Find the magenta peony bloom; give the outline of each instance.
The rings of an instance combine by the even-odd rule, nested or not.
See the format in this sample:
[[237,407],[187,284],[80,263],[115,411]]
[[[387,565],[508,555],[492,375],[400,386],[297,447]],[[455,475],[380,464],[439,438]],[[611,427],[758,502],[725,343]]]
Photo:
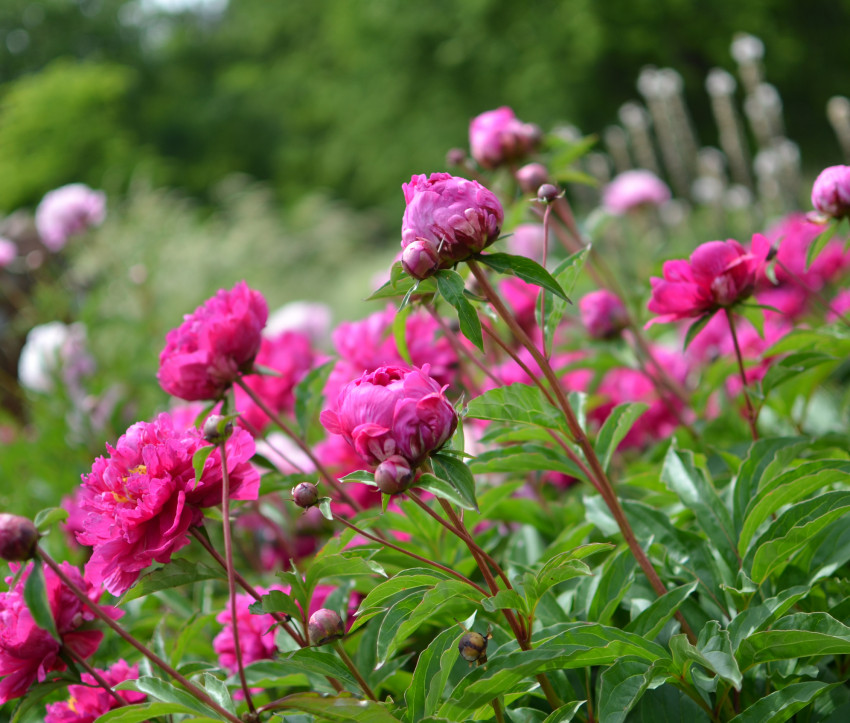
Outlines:
[[[220,504],[222,483],[220,454],[217,448],[208,457],[197,484],[192,463],[194,452],[206,445],[199,430],[175,427],[170,416],[163,412],[153,423],[141,422],[132,425],[113,447],[106,445],[109,456],[96,459],[90,474],[84,475],[79,501],[80,507],[87,513],[76,539],[82,544],[93,546],[92,555],[85,569],[93,582],[102,583],[114,595],[123,594],[136,580],[142,571],[154,562],[167,563],[174,552],[188,544],[188,529],[203,522],[202,508]],[[232,500],[256,500],[259,490],[259,474],[249,462],[255,451],[254,439],[244,430],[236,428],[225,445]]]
[[[68,686],[69,700],[46,705],[47,713],[44,723],[92,723],[103,714],[118,707],[118,704],[111,695],[101,688],[93,676],[83,672],[82,681],[88,685],[72,685]],[[129,666],[122,658],[107,670],[97,671],[108,684],[113,687],[126,680],[136,680],[139,676],[138,665]],[[115,691],[129,704],[135,704],[144,701],[146,694],[136,691]]]
[[106,208],[106,196],[102,191],[95,191],[80,182],[61,187],[47,193],[38,205],[35,215],[36,228],[44,244],[50,251],[57,252],[65,246],[69,238],[103,222],[105,218]]
[[[32,684],[46,680],[50,672],[64,670],[66,666],[59,656],[60,646],[49,633],[36,625],[23,597],[24,585],[33,567],[30,562],[15,586],[0,595],[0,676],[5,676],[0,682],[0,705],[10,700],[24,695]],[[103,636],[101,631],[89,629],[78,630],[83,624],[93,620],[94,616],[61,581],[50,568],[44,567],[47,598],[63,645],[84,659],[90,657],[97,649]],[[93,600],[98,599],[89,581],[83,578],[78,569],[64,561],[60,566],[66,575]],[[103,610],[116,619],[122,615],[121,611],[104,605]],[[6,577],[6,584],[11,587],[14,577]]]
[[622,215],[633,209],[643,206],[659,206],[671,198],[670,190],[664,182],[649,170],[630,170],[622,173],[615,177],[605,188],[602,195],[602,206],[610,213],[614,215]]
[[[285,331],[272,338],[263,338],[255,361],[255,365],[272,369],[279,374],[275,376],[254,374],[245,377],[244,382],[276,413],[288,413],[294,409],[294,388],[312,368],[323,360],[313,348],[309,336],[298,331]],[[242,418],[258,431],[262,431],[270,421],[266,415],[241,388],[237,387],[235,391],[236,408],[241,414]]]
[[[254,598],[246,594],[238,594],[236,598],[237,612],[236,616],[242,660],[245,665],[261,660],[272,659],[277,651],[275,640],[275,633],[277,624],[272,615],[268,614],[255,615],[250,612],[249,607],[255,602]],[[230,608],[229,604],[215,619],[224,626],[222,630],[213,640],[213,647],[219,658],[219,665],[231,673],[236,673],[238,669]],[[270,591],[258,586],[257,590],[262,596]],[[288,592],[288,589],[275,586],[270,589]]]
[[471,154],[478,164],[487,169],[493,169],[505,163],[522,158],[532,151],[539,142],[541,137],[540,129],[534,124],[524,123],[517,119],[512,109],[506,106],[477,115],[470,123],[469,136]]
[[617,336],[628,325],[628,316],[625,308],[619,297],[608,290],[600,289],[584,296],[579,302],[579,307],[581,318],[591,337],[598,339],[609,339]]
[[322,424],[332,433],[341,435],[368,465],[376,466],[389,457],[397,454],[407,459],[414,468],[430,453],[438,449],[450,438],[457,426],[457,414],[443,393],[444,389],[429,376],[429,368],[426,364],[422,369],[390,366],[382,367],[351,382],[341,390],[337,402],[337,411],[326,410],[321,413]]
[[815,209],[824,215],[836,218],[842,218],[850,214],[850,166],[838,165],[825,168],[815,180],[812,191],[812,203]]
[[402,186],[407,203],[402,222],[402,248],[405,249],[417,239],[424,239],[432,243],[439,258],[441,268],[447,268],[482,250],[497,239],[505,216],[502,205],[493,193],[475,181],[452,176],[447,173],[435,173],[427,177],[423,175],[413,176],[410,182]]
[[656,277],[651,278],[652,296],[648,305],[649,310],[660,315],[647,324],[670,322],[699,316],[718,309],[732,306],[750,296],[754,289],[758,274],[766,258],[770,245],[766,238],[758,234],[753,237],[752,252],[748,252],[735,240],[707,242],[699,246],[690,257],[689,261],[680,260],[666,261],[663,266],[663,280]]
[[243,280],[230,291],[221,290],[191,314],[184,317],[184,323],[166,334],[166,345],[160,355],[160,367],[157,377],[164,391],[187,401],[210,400],[217,399],[225,392],[240,373],[249,371],[260,348],[263,330],[268,314],[267,303],[260,293],[250,289]]

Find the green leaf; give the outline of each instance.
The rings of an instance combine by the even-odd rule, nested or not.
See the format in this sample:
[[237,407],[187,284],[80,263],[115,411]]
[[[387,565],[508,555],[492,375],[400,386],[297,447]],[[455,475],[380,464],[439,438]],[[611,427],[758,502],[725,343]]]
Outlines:
[[194,486],[197,486],[201,478],[206,461],[215,449],[215,445],[205,445],[197,449],[193,456],[192,461],[194,472]]
[[393,716],[389,711],[386,704],[360,699],[354,696],[343,694],[335,696],[322,696],[315,693],[303,692],[286,696],[276,701],[276,708],[283,710],[298,710],[315,715],[320,720],[335,723],[399,723],[399,719]]
[[837,231],[840,222],[836,220],[831,220],[827,225],[824,231],[817,236],[812,242],[807,250],[806,259],[806,271],[811,265],[820,253],[827,245]]
[[465,509],[470,510],[476,509],[473,505],[468,502],[455,488],[450,482],[439,478],[429,473],[425,473],[418,477],[415,483],[415,487],[429,492],[440,498]]
[[33,523],[40,533],[44,533],[55,523],[65,521],[69,515],[68,511],[61,507],[53,507],[39,511],[34,518]]
[[[568,296],[571,293],[577,280],[581,273],[591,249],[588,247],[571,255],[560,263],[551,274]],[[546,302],[547,315],[545,330],[547,348],[551,348],[554,334],[562,319],[567,307],[567,301],[544,291]]]
[[538,387],[517,383],[503,387],[499,387],[488,391],[469,401],[467,416],[478,419],[524,424],[549,429],[557,429],[567,431],[562,412],[549,402]]
[[514,275],[526,282],[542,288],[569,302],[568,296],[554,277],[544,268],[530,258],[502,253],[492,253],[494,254],[479,255],[478,258],[481,262],[500,273]]
[[296,420],[302,437],[306,435],[312,421],[316,418],[323,403],[323,392],[327,379],[333,369],[334,361],[328,361],[310,370],[298,383],[294,389],[295,404],[294,408]]
[[817,681],[794,683],[772,693],[758,700],[740,714],[731,719],[730,723],[782,723],[807,706],[820,695],[842,684],[840,683],[829,684]]
[[[176,703],[153,702],[129,705],[109,711],[96,719],[95,723],[146,723],[159,717],[173,714],[188,715],[194,715],[198,712],[192,708]],[[223,720],[216,716],[215,720]]]
[[357,615],[358,619],[362,612],[372,608],[377,608],[398,593],[416,588],[433,587],[449,578],[446,574],[427,568],[408,568],[398,573],[388,580],[379,584],[370,591],[360,604]]
[[35,684],[30,686],[27,690],[25,696],[21,698],[15,708],[9,723],[21,723],[24,721],[31,721],[34,719],[27,714],[35,708],[41,705],[44,698],[54,692],[60,689],[66,688],[70,685],[77,682],[71,678],[70,670],[68,674],[68,679],[53,680]]
[[679,451],[672,444],[666,455],[660,477],[667,487],[676,494],[687,508],[693,511],[697,522],[731,568],[737,568],[738,564],[736,540],[731,516],[713,485],[702,470],[696,466],[693,453],[687,450]]
[[681,605],[696,589],[699,583],[695,581],[679,586],[670,590],[662,596],[654,601],[625,627],[626,631],[635,633],[649,639],[655,638],[661,631],[666,623],[670,620]]
[[479,510],[475,493],[475,479],[469,467],[461,460],[451,455],[437,453],[430,456],[435,476],[451,485],[457,493],[465,502],[463,506],[467,509]]
[[368,558],[375,554],[374,550],[353,549],[343,551],[339,553],[318,558],[315,558],[307,572],[305,583],[307,590],[311,593],[320,580],[339,576],[346,577],[362,575],[377,575],[387,576],[382,567]]
[[583,472],[571,461],[558,451],[541,445],[528,443],[506,446],[484,452],[470,461],[469,465],[472,473],[507,473],[514,472],[524,477],[527,473],[535,471],[557,471],[581,479],[585,478]]
[[544,719],[543,723],[570,723],[581,707],[585,705],[586,701],[582,700],[580,701],[573,701],[559,707]]
[[530,607],[527,601],[515,590],[509,590],[505,589],[498,592],[494,595],[487,597],[482,600],[482,607],[488,612],[493,612],[504,609],[509,609],[516,610],[527,616],[530,611]]
[[374,473],[364,470],[359,470],[348,474],[339,480],[344,483],[351,482],[357,482],[370,484],[374,486],[375,485],[374,478]]
[[[689,642],[685,634],[680,634],[672,636],[669,643],[670,650],[673,656],[672,668],[677,676],[684,676],[689,666],[694,663],[701,665],[709,672],[713,672],[739,690],[743,678],[737,662],[731,653],[731,644],[727,631],[721,631],[725,636],[718,635],[718,641],[710,641],[711,647],[705,650],[700,649]],[[719,631],[719,624],[715,621],[710,621],[709,625],[717,626],[711,629]]]
[[635,558],[625,546],[606,561],[594,595],[590,604],[587,615],[589,619],[603,624],[607,624],[634,581],[634,575],[636,563]]
[[271,590],[266,594],[261,596],[261,600],[251,604],[249,608],[253,614],[270,613],[282,613],[296,619],[301,619],[302,611],[297,605],[295,600],[289,594],[279,590]]
[[328,497],[321,497],[317,502],[318,509],[324,518],[330,521],[334,519],[331,507],[332,498]]
[[838,364],[838,360],[834,356],[817,351],[802,351],[793,354],[772,364],[762,380],[762,389],[765,396],[774,389],[786,382],[795,379],[804,372],[823,364],[830,363]]
[[618,445],[628,433],[639,417],[649,408],[648,404],[637,402],[619,404],[611,412],[597,435],[595,446],[596,453],[602,463],[603,468],[607,471],[612,456]]
[[718,621],[710,620],[705,624],[698,637],[697,648],[703,657],[711,663],[711,668],[722,678],[732,684],[735,688],[740,689],[743,678],[732,650],[731,639],[728,630],[722,630]]
[[280,656],[272,661],[259,661],[246,668],[246,675],[250,673],[252,678],[258,675],[264,680],[272,682],[276,679],[280,679],[299,674],[313,674],[318,676],[335,678],[353,691],[359,690],[359,685],[348,669],[336,655],[313,647],[308,647]]
[[752,605],[738,614],[729,624],[728,629],[733,651],[737,652],[741,642],[753,633],[772,623],[777,618],[784,614],[787,610],[799,600],[808,594],[811,586],[796,586],[782,591],[772,598],[765,600],[762,604]]
[[398,351],[403,360],[408,364],[413,365],[406,338],[406,326],[407,320],[412,310],[412,306],[406,306],[395,314],[391,328],[392,334]]
[[146,574],[129,590],[125,593],[120,602],[122,605],[129,601],[163,590],[167,590],[188,584],[211,579],[225,579],[224,571],[212,568],[202,563],[183,559],[174,559],[166,565]]
[[686,333],[683,345],[683,352],[686,351],[691,342],[708,323],[716,312],[710,312],[700,317],[690,325]]
[[[414,723],[435,712],[441,700],[446,683],[456,658],[455,646],[462,633],[455,628],[447,628],[438,635],[419,656],[411,682],[405,694],[405,701],[407,708],[405,719],[410,723]],[[448,659],[443,659],[447,651],[450,655]]]
[[137,679],[126,680],[115,686],[115,690],[137,690],[151,697],[164,703],[177,704],[205,717],[221,720],[226,720],[212,709],[200,702],[192,695],[158,678],[150,676],[141,676]]
[[454,270],[440,270],[436,276],[439,292],[448,303],[455,308],[458,314],[460,329],[464,336],[472,342],[477,348],[483,352],[483,339],[481,325],[477,312],[464,294],[464,279]]
[[[598,142],[598,136],[594,134],[583,137],[575,141],[565,141],[558,139],[559,146],[562,142],[564,146],[556,151],[553,156],[550,164],[556,174],[563,172],[572,164],[588,153],[593,146]],[[593,184],[597,183],[596,179],[593,179]]]
[[772,629],[752,634],[740,644],[737,654],[738,662],[743,671],[754,665],[777,660],[829,655],[847,655],[850,651],[850,629],[826,613],[798,613],[781,618],[773,624]]
[[625,657],[606,669],[600,676],[597,691],[597,710],[599,723],[624,723],[628,714],[651,684],[660,678],[666,677],[665,673],[642,659],[633,657]]
[[53,639],[61,645],[62,641],[57,630],[55,621],[47,595],[45,579],[41,560],[37,558],[33,560],[31,570],[26,580],[23,594],[24,600],[36,625],[49,633]]
[[229,712],[236,715],[236,707],[226,684],[225,683],[209,673],[205,672],[201,676],[204,688],[208,694],[216,703]]
[[826,493],[815,499],[799,503],[784,512],[751,547],[744,561],[744,568],[755,583],[760,586],[775,569],[785,566],[793,555],[808,544],[812,537],[841,518],[850,511],[850,492],[842,491]]

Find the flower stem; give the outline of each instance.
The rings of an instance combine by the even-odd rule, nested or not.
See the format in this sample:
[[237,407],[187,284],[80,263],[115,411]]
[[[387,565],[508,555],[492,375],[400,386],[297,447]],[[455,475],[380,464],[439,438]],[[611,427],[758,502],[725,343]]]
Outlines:
[[198,700],[213,710],[220,716],[231,723],[243,723],[240,719],[215,702],[207,693],[193,684],[155,653],[141,643],[117,623],[101,609],[100,605],[94,601],[67,576],[62,569],[42,548],[38,546],[36,554],[57,576],[83,604],[124,640],[179,683]]
[[342,645],[341,641],[337,640],[333,643],[336,651],[356,680],[363,691],[371,700],[376,701],[378,700],[375,694],[370,687],[357,668],[354,662],[347,653]]
[[71,648],[63,645],[60,651],[60,655],[66,655],[82,668],[117,702],[119,707],[127,706],[127,701],[119,696],[117,692],[112,687],[100,674],[97,670],[92,667],[85,659],[80,656]]
[[725,308],[725,312],[728,321],[733,342],[740,375],[742,382],[742,390],[745,401],[747,413],[747,420],[752,434],[753,440],[758,440],[759,436],[757,428],[757,419],[758,415],[753,405],[747,390],[748,384],[744,367],[742,354],[737,335],[733,312],[729,308]]
[[220,453],[222,476],[222,523],[225,552],[225,568],[227,573],[229,602],[233,640],[240,683],[250,712],[256,715],[256,711],[245,675],[241,646],[239,640],[235,573],[234,569],[230,517],[230,483],[227,465],[225,443],[221,442],[217,445]]
[[[542,337],[543,356],[548,360],[550,357],[550,350],[547,349],[546,320],[545,292],[541,289],[539,293],[540,301],[540,329]],[[545,270],[547,260],[547,256],[549,232],[549,224],[552,208],[552,204],[547,202],[543,217],[543,238],[542,265]]]

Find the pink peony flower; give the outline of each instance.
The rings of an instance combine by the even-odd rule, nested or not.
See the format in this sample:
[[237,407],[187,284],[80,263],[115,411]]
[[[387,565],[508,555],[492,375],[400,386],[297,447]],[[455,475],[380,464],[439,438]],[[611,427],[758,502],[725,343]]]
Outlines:
[[836,218],[842,218],[850,214],[850,166],[838,165],[825,168],[815,180],[812,191],[812,203],[815,209],[824,215]]
[[600,289],[584,296],[579,302],[579,307],[581,318],[591,337],[598,339],[608,339],[616,337],[626,326],[628,322],[628,316],[625,308],[619,297],[608,290]]
[[217,399],[225,392],[240,373],[249,371],[261,345],[262,333],[268,314],[266,301],[260,293],[252,290],[242,280],[231,291],[221,290],[191,314],[184,317],[184,323],[166,334],[166,345],[160,355],[160,367],[157,377],[163,390],[186,401],[210,400]]
[[[46,705],[47,713],[44,723],[92,723],[98,718],[109,711],[117,708],[118,704],[111,695],[101,688],[93,676],[83,672],[82,681],[87,685],[72,685],[68,686],[69,700]],[[129,666],[122,658],[107,670],[98,670],[102,678],[113,687],[126,680],[136,680],[139,676],[138,665]],[[135,691],[128,690],[115,692],[129,704],[140,703],[146,698],[146,694]]]
[[539,163],[530,163],[518,169],[514,175],[521,189],[524,193],[536,195],[540,186],[551,182],[548,170],[545,166]]
[[539,307],[539,300],[540,288],[517,277],[507,277],[498,281],[498,288],[523,330],[533,338],[540,336],[536,316],[536,312]]
[[392,366],[382,367],[351,382],[341,390],[337,402],[337,411],[326,410],[321,413],[321,422],[329,432],[341,435],[367,464],[374,467],[390,456],[401,455],[415,467],[431,452],[440,448],[456,430],[457,414],[443,393],[444,389],[429,376],[429,368],[427,364],[421,369]]
[[414,175],[410,182],[402,186],[407,203],[402,222],[402,248],[405,249],[417,239],[424,239],[432,244],[440,260],[440,268],[448,268],[474,253],[478,253],[497,239],[504,219],[504,212],[501,204],[495,195],[477,182],[453,176],[447,173],[435,173],[427,177],[423,175]]
[[[271,614],[254,615],[248,608],[255,602],[254,598],[246,594],[238,594],[236,598],[238,635],[243,664],[247,665],[260,660],[272,659],[277,651],[274,635],[278,625]],[[219,664],[231,673],[236,673],[238,669],[230,608],[228,603],[227,608],[217,615],[216,620],[225,627],[213,640],[213,647],[219,658]],[[288,592],[287,588],[275,586],[268,590],[261,587],[256,588],[262,596],[273,590]]]
[[510,107],[502,107],[479,115],[471,121],[469,129],[469,139],[472,158],[484,168],[493,169],[505,163],[519,159],[531,152],[541,139],[540,129],[534,124],[524,123],[518,119]]
[[[272,369],[279,374],[275,376],[270,375],[252,374],[245,377],[245,383],[276,413],[290,413],[294,407],[294,388],[321,358],[313,349],[310,338],[304,333],[293,331],[285,331],[272,338],[263,338],[255,361],[256,365]],[[270,421],[266,415],[241,388],[237,387],[235,391],[235,404],[243,419],[257,430],[262,431]]]
[[605,188],[602,195],[602,206],[610,213],[614,215],[622,215],[636,208],[643,206],[659,206],[671,198],[670,190],[664,182],[651,172],[646,170],[630,170],[622,173],[615,177]]
[[95,191],[80,183],[75,183],[53,190],[46,194],[37,207],[35,215],[36,228],[44,244],[50,251],[57,252],[65,246],[69,238],[103,222],[105,218],[106,196],[102,191]]
[[752,252],[748,252],[735,240],[707,242],[699,246],[691,256],[689,261],[677,260],[664,262],[662,279],[655,277],[651,278],[652,296],[648,305],[649,310],[660,315],[647,324],[670,322],[699,316],[718,309],[732,306],[750,296],[754,290],[757,277],[767,255],[770,245],[766,238],[758,234],[753,237]]
[[505,240],[508,253],[515,255],[524,256],[536,260],[541,260],[544,246],[544,241],[543,226],[539,224],[534,224],[528,223],[517,226]]
[[0,237],[0,268],[6,268],[17,256],[17,247],[15,243],[5,238]]
[[[49,633],[36,625],[23,597],[24,585],[33,567],[30,562],[15,586],[11,587],[14,577],[7,577],[6,582],[10,589],[0,594],[0,676],[5,676],[0,682],[0,704],[24,695],[32,684],[46,680],[49,672],[65,670],[65,664],[59,656],[60,646]],[[44,573],[47,598],[62,644],[84,659],[90,657],[97,649],[103,636],[101,631],[89,629],[79,629],[84,623],[94,620],[94,615],[77,598],[50,568],[44,567]],[[94,601],[100,597],[76,567],[64,561],[60,566],[66,575]],[[115,608],[104,606],[103,610],[116,619],[123,614]]]
[[[220,504],[222,482],[220,453],[216,448],[208,458],[196,484],[192,461],[194,453],[206,443],[197,428],[182,429],[174,425],[170,416],[163,412],[153,423],[141,422],[132,425],[113,447],[106,445],[109,456],[96,459],[90,474],[84,475],[79,504],[87,514],[77,538],[80,543],[94,548],[85,571],[95,583],[102,583],[114,595],[121,595],[135,582],[142,571],[154,562],[168,563],[173,553],[189,543],[188,530],[203,521],[202,508]],[[259,490],[259,474],[250,463],[255,447],[253,439],[246,431],[237,428],[225,445],[232,500],[256,500]]]

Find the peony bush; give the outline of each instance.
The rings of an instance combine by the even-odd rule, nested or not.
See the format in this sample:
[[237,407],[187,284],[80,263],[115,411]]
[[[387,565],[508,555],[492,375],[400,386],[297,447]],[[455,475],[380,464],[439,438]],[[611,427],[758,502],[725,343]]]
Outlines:
[[[579,164],[590,146],[519,121],[508,107],[472,120],[467,175],[421,174],[402,185],[405,203],[397,258],[371,295],[379,309],[329,330],[325,310],[307,304],[270,314],[265,295],[242,280],[214,294],[157,341],[160,365],[148,375],[170,398],[156,414],[99,443],[73,497],[29,520],[8,509],[0,513],[0,553],[11,565],[0,603],[0,701],[14,722],[131,723],[135,721],[509,721],[542,723],[686,720],[694,722],[841,721],[850,713],[850,560],[847,356],[850,352],[845,166],[827,168],[814,184],[811,214],[787,213],[736,238],[664,238],[663,215],[676,200],[659,176],[642,170],[610,182],[589,214],[582,214]],[[33,395],[73,386],[77,415],[89,408],[71,350],[54,343],[45,385],[28,384]]]

